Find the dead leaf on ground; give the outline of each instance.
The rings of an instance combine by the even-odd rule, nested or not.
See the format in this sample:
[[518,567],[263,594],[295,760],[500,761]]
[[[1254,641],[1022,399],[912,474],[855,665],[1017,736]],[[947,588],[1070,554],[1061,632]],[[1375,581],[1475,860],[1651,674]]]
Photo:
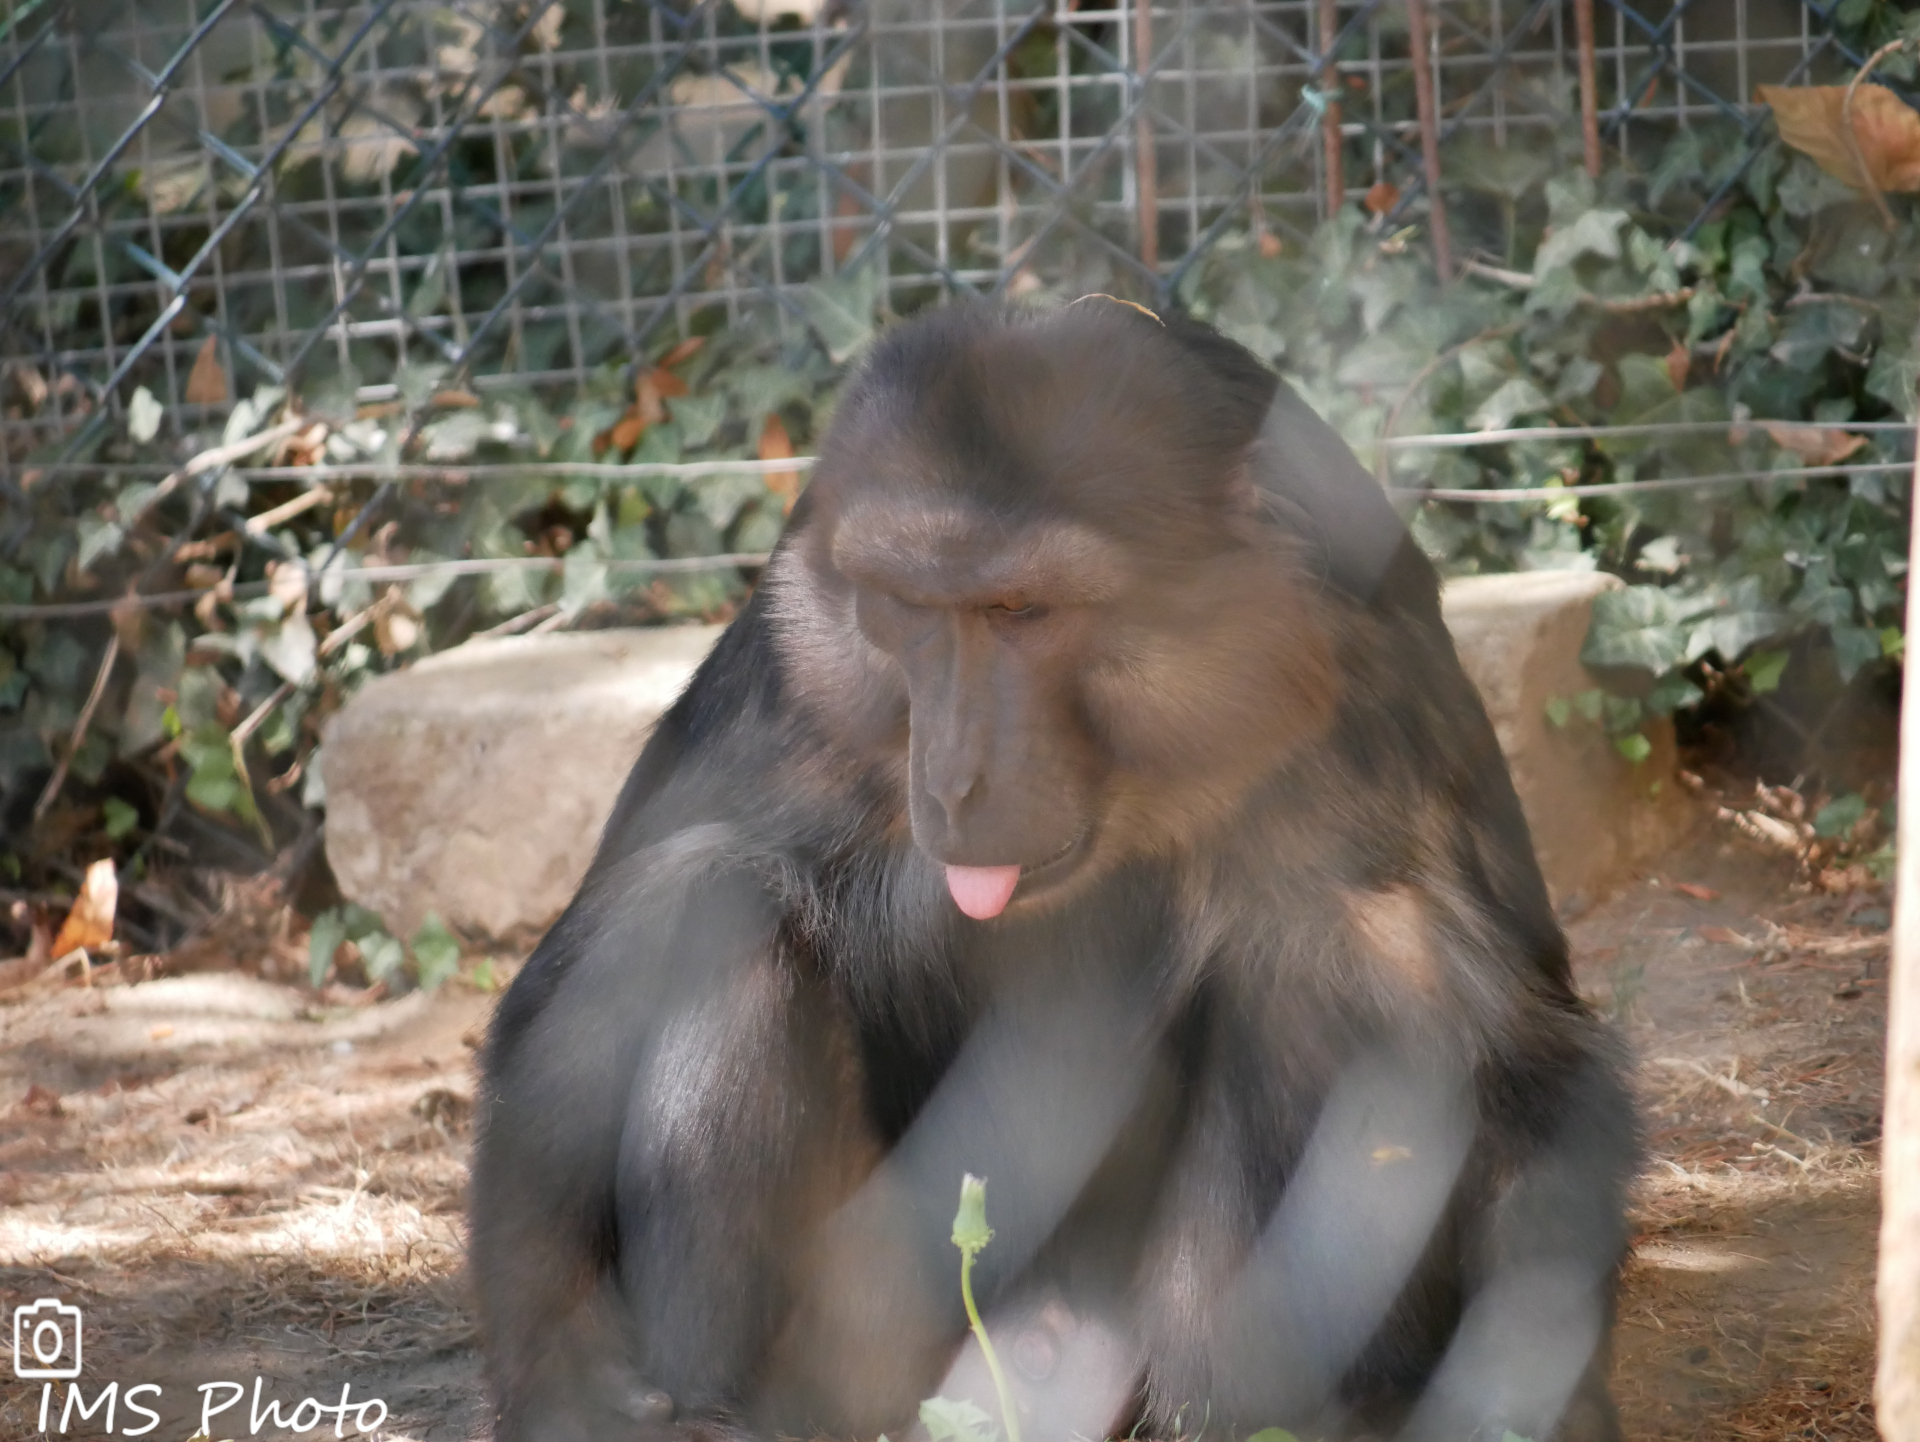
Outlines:
[[1838,429],[1770,423],[1764,426],[1765,431],[1776,444],[1792,452],[1809,465],[1817,466],[1834,464],[1854,454],[1866,444],[1866,438]]
[[191,371],[183,398],[188,404],[217,405],[225,402],[229,395],[227,378],[218,356],[218,341],[216,336],[210,334],[203,342]]
[[1680,882],[1674,884],[1673,889],[1691,898],[1702,901],[1714,901],[1719,899],[1719,892],[1709,887],[1694,883]]
[[1703,926],[1696,929],[1696,934],[1703,940],[1716,944],[1749,944],[1747,939],[1729,928],[1721,926]]
[[1847,86],[1801,87],[1759,86],[1758,98],[1773,110],[1781,138],[1813,159],[1828,174],[1857,189],[1866,189],[1859,167],[1863,161],[1874,186],[1884,192],[1920,191],[1920,114],[1884,86],[1869,83],[1856,87],[1852,111],[1853,133],[1861,157],[1857,162],[1847,141],[1842,119]]
[[[769,414],[763,426],[758,448],[758,457],[764,461],[792,458],[795,453],[791,439],[780,417],[776,414]],[[768,490],[783,499],[783,510],[790,512],[799,492],[799,472],[795,470],[779,470],[768,472],[763,478]]]
[[30,1114],[53,1118],[61,1117],[65,1114],[58,1093],[43,1085],[36,1083],[30,1085],[26,1093],[16,1105],[17,1110]]
[[115,867],[111,858],[104,858],[88,866],[80,893],[57,934],[53,948],[54,959],[62,958],[79,948],[98,950],[112,942],[118,890]]

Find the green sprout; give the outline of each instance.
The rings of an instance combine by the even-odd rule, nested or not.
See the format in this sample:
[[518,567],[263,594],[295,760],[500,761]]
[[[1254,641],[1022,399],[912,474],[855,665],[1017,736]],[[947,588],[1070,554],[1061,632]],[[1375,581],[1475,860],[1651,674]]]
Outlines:
[[1013,1400],[998,1358],[976,1305],[971,1286],[971,1272],[976,1256],[991,1241],[993,1234],[985,1218],[985,1180],[968,1173],[963,1177],[958,1208],[953,1225],[952,1241],[962,1254],[961,1293],[971,1329],[979,1342],[1000,1402],[1009,1442],[1022,1442]]

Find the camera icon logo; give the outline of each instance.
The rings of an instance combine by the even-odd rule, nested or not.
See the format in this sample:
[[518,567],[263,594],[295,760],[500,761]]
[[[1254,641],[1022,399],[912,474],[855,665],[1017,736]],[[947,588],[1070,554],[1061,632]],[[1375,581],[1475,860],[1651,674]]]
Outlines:
[[82,1313],[78,1307],[64,1304],[56,1298],[39,1298],[30,1305],[15,1307],[13,1322],[13,1366],[16,1377],[28,1380],[69,1380],[79,1377],[82,1367]]

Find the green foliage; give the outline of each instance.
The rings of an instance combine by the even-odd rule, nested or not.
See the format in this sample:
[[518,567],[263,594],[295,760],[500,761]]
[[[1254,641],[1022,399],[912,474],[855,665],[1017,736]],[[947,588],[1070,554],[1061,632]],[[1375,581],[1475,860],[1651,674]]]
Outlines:
[[933,1442],[996,1442],[1001,1432],[989,1414],[971,1401],[937,1396],[921,1402],[918,1416]]
[[[724,470],[688,477],[649,471],[654,463],[757,460],[769,438],[810,450],[839,374],[878,324],[879,281],[864,271],[820,287],[806,316],[750,320],[597,373],[578,396],[479,382],[469,391],[438,362],[408,360],[394,373],[401,406],[356,404],[352,374],[315,379],[298,398],[264,387],[200,429],[133,387],[123,420],[76,457],[150,470],[41,479],[34,464],[61,458],[60,442],[15,462],[27,483],[0,493],[0,530],[14,539],[0,560],[0,605],[100,604],[94,615],[0,615],[0,797],[34,791],[63,757],[68,775],[50,822],[10,852],[30,885],[55,884],[75,840],[130,862],[142,814],[169,828],[183,804],[269,854],[299,833],[298,806],[325,804],[317,743],[322,722],[372,677],[544,607],[570,622],[715,620],[729,617],[748,591],[737,567],[655,576],[624,564],[770,549],[783,523],[794,477]],[[288,480],[251,481],[224,466],[160,486],[164,474],[209,448],[318,422],[288,453],[277,440],[242,463],[370,463],[375,474],[325,478],[321,492]],[[371,978],[393,977],[409,964],[427,986],[452,968],[451,938],[427,932],[407,946],[384,932],[351,935]],[[453,560],[523,560],[532,555],[556,563],[467,577],[436,575],[374,583],[337,574],[347,568]],[[512,464],[516,471],[396,482],[378,470],[400,460],[461,467]],[[104,614],[111,598],[130,592],[198,594],[198,602]],[[79,746],[75,727],[117,634],[118,649]],[[611,468],[588,477],[557,469],[583,460]],[[338,939],[313,966],[323,977]]]
[[[1395,487],[1503,491],[1750,472],[1744,483],[1486,504],[1419,503],[1410,517],[1416,539],[1448,575],[1516,569],[1602,569],[1628,583],[1597,603],[1584,658],[1653,716],[1693,704],[1744,666],[1751,694],[1777,687],[1789,640],[1811,632],[1826,640],[1844,680],[1899,657],[1907,511],[1906,436],[1839,431],[1839,423],[1913,417],[1920,370],[1920,235],[1912,197],[1888,196],[1899,223],[1887,233],[1869,203],[1775,141],[1748,163],[1738,129],[1704,124],[1678,134],[1644,173],[1622,166],[1593,183],[1577,167],[1577,136],[1533,149],[1524,167],[1486,146],[1450,151],[1446,166],[1456,251],[1502,256],[1442,285],[1415,240],[1370,229],[1351,207],[1301,242],[1263,253],[1250,237],[1230,237],[1182,278],[1181,301],[1274,364]],[[1576,441],[1515,441],[1461,449],[1396,448],[1380,459],[1380,435],[1663,422],[1701,422],[1700,428]],[[1694,235],[1683,228],[1729,180],[1732,186]],[[1881,10],[1865,5],[1860,24],[1887,28]],[[1548,720],[1565,726],[1571,709],[1553,705]]]
[[460,944],[439,918],[430,912],[407,944],[390,934],[378,914],[352,903],[323,911],[312,921],[309,950],[309,981],[316,989],[324,983],[342,944],[351,941],[358,952],[369,982],[392,982],[410,972],[413,981],[423,990],[434,991],[458,970]]
[[429,912],[419,928],[410,939],[409,945],[420,986],[427,991],[434,991],[458,969],[460,944],[436,914]]

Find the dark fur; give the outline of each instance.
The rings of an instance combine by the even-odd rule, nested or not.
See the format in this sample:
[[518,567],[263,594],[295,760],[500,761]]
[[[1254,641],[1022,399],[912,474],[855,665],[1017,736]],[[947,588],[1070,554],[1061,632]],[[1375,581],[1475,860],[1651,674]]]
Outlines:
[[[956,308],[889,333],[846,396],[767,580],[656,731],[620,796],[582,891],[507,993],[487,1042],[471,1238],[502,1442],[581,1442],[679,1431],[867,1435],[908,1424],[965,1339],[948,1228],[962,1170],[986,1175],[995,1238],[978,1271],[991,1327],[1025,1349],[1033,1437],[1073,1372],[1124,1371],[1073,1425],[1157,1435],[1281,1424],[1347,1435],[1498,1438],[1505,1427],[1589,1440],[1618,1435],[1603,1376],[1634,1126],[1608,1038],[1581,1003],[1494,734],[1441,624],[1435,574],[1337,436],[1245,353],[1206,329],[1092,301],[1040,319]],[[913,554],[916,518],[951,514],[957,586],[1057,525],[1070,561],[1039,559],[1007,586],[1108,585],[1032,632],[994,631],[983,681],[930,673],[864,619],[848,556]],[[1086,850],[1067,883],[986,923],[959,914],[932,859],[1040,862],[1064,835]],[[983,769],[985,801],[932,805],[917,789],[962,758]]]

